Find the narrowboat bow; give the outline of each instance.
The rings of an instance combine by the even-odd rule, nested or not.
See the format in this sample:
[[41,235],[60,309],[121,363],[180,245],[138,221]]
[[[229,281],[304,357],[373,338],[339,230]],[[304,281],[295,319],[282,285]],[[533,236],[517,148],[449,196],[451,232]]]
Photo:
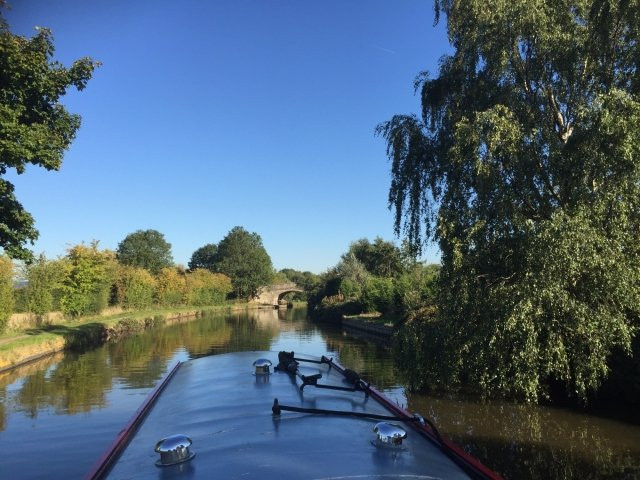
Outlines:
[[325,357],[318,358],[286,352],[241,352],[195,359],[176,365],[147,399],[102,457],[87,475],[87,479],[111,478],[122,479],[279,479],[456,479],[460,478],[497,479],[502,478],[439,433],[433,424],[420,416],[411,414],[390,401],[352,371]]

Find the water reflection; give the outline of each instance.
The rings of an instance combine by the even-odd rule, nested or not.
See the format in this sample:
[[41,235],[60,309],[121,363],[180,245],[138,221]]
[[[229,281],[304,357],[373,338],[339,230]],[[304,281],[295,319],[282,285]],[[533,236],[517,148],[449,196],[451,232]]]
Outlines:
[[415,395],[405,397],[388,348],[346,334],[339,328],[309,323],[304,309],[282,310],[267,309],[204,317],[190,321],[182,319],[83,354],[74,353],[56,355],[0,375],[0,449],[5,454],[0,465],[0,478],[39,478],[42,473],[38,462],[34,462],[23,453],[33,450],[36,439],[39,461],[46,463],[51,477],[80,477],[107,446],[156,383],[177,360],[241,350],[292,350],[311,354],[332,356],[410,410],[429,416],[446,433],[487,464],[509,478],[635,478],[640,475],[640,427],[558,409],[493,402],[486,404],[452,398]]
[[[195,320],[179,320],[168,326],[159,326],[147,331],[84,353],[57,354],[0,375],[0,429],[4,430],[7,414],[20,413],[34,420],[43,411],[72,415],[108,407],[107,395],[116,384],[119,389],[131,389],[152,388],[178,358],[185,359],[232,351],[247,350],[269,350],[280,331],[296,330],[298,324],[306,318],[306,310],[282,311],[267,309],[236,313],[225,316],[208,316]],[[284,329],[280,324],[284,319]]]
[[105,351],[94,351],[84,355],[71,354],[64,357],[52,368],[38,369],[22,379],[21,387],[13,396],[12,410],[21,412],[30,418],[36,418],[39,411],[45,408],[51,408],[55,414],[75,414],[89,411],[95,407],[102,407],[106,405],[105,393],[111,388],[112,380],[112,373],[108,367]]
[[484,459],[486,463],[509,478],[555,478],[559,479],[588,478],[637,478],[640,473],[640,428],[613,420],[596,417],[556,408],[498,402],[486,403],[416,395],[409,396],[409,408],[414,411],[421,411],[435,421],[439,428],[476,457]]

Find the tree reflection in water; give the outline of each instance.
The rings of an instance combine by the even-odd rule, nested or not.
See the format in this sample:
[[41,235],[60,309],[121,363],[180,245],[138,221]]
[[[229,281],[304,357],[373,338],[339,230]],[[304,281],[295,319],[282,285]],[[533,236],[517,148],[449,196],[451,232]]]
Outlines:
[[95,408],[100,408],[106,405],[106,392],[110,390],[113,380],[113,370],[108,366],[108,354],[103,348],[82,354],[72,353],[65,356],[55,367],[45,370],[39,370],[26,378],[16,397],[16,403],[26,415],[32,418],[36,417],[39,411],[45,408],[52,408],[56,414],[75,414],[89,411]]
[[[71,415],[107,407],[106,395],[117,382],[120,389],[152,388],[165,373],[178,352],[186,352],[186,357],[191,358],[237,350],[268,350],[273,339],[279,332],[279,311],[269,310],[255,310],[224,316],[207,315],[196,320],[182,320],[167,326],[158,326],[146,331],[83,353],[70,352],[63,355],[55,355],[6,372],[0,376],[0,397],[1,401],[0,430],[4,429],[6,418],[11,412],[23,414],[34,420],[40,411],[51,409],[57,414]],[[5,390],[8,385],[13,385],[10,393]]]
[[408,409],[428,416],[445,433],[470,453],[507,478],[520,479],[552,478],[557,479],[616,478],[638,478],[640,474],[640,427],[558,408],[494,401],[490,402],[466,401],[450,397],[410,394],[408,398]]

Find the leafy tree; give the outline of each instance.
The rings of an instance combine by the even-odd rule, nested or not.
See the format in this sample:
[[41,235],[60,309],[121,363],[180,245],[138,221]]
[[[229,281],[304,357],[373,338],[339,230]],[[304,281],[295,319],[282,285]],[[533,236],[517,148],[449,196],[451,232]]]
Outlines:
[[8,321],[13,311],[14,304],[13,287],[13,262],[6,256],[0,256],[0,333],[5,329]]
[[309,292],[319,285],[321,281],[320,276],[309,271],[305,271],[303,272],[288,268],[286,268],[279,271],[288,279],[288,281],[296,283],[300,287],[306,291],[304,292]]
[[272,285],[287,283],[291,282],[291,280],[281,271],[274,271],[273,273],[270,281]]
[[465,383],[493,394],[507,394],[531,400],[548,395],[549,381],[564,383],[567,393],[584,400],[589,390],[597,388],[609,371],[607,358],[615,347],[628,350],[640,313],[640,119],[640,4],[636,1],[572,1],[561,4],[544,1],[500,0],[492,3],[436,1],[436,12],[446,13],[448,33],[455,51],[442,59],[438,77],[422,74],[416,82],[422,97],[422,117],[398,115],[378,127],[378,133],[385,137],[392,162],[389,204],[395,211],[395,232],[404,233],[417,252],[425,241],[438,240],[442,254],[440,311],[442,351],[430,358],[439,368],[429,380],[430,384],[451,385]]
[[99,251],[97,242],[92,242],[91,246],[77,245],[69,249],[63,263],[65,271],[62,286],[61,308],[64,313],[76,317],[81,315],[98,313],[108,305],[109,296],[117,265],[115,261],[115,254],[109,250]]
[[147,230],[139,230],[126,236],[119,244],[117,248],[117,260],[124,265],[144,268],[150,271],[151,273],[156,274],[163,268],[169,267],[173,265],[173,260],[171,252],[171,244],[166,241],[163,234],[153,229]]
[[351,315],[360,313],[367,308],[376,309],[371,303],[365,307],[362,303],[362,295],[366,285],[372,277],[371,273],[367,270],[363,262],[356,257],[351,249],[342,255],[339,263],[319,277],[319,283],[313,288],[308,297],[308,302],[311,315],[322,320],[339,322],[343,314]]
[[261,237],[256,233],[250,233],[240,226],[236,226],[225,236],[218,245],[218,260],[215,266],[215,270],[225,274],[231,278],[235,295],[240,298],[248,298],[256,294],[259,287],[269,284],[273,274],[272,262],[262,243]]
[[215,263],[217,260],[217,255],[218,249],[216,244],[207,244],[195,250],[188,264],[189,270],[194,270],[200,268],[208,269],[213,271]]
[[[39,166],[49,170],[59,170],[64,152],[68,149],[80,125],[80,116],[69,113],[59,101],[69,87],[73,86],[80,90],[84,89],[94,70],[98,64],[89,58],[83,58],[76,61],[68,69],[52,58],[54,51],[51,31],[41,27],[32,39],[12,34],[5,20],[0,16],[0,108],[0,175],[4,175],[10,169],[14,169],[17,174],[23,174],[28,164]],[[15,197],[13,184],[0,177],[0,245],[10,257],[31,261],[33,256],[24,244],[34,242],[38,235],[33,218]]]
[[357,258],[353,252],[348,252],[341,257],[341,261],[334,267],[334,273],[343,280],[350,280],[355,283],[363,286],[371,275],[362,261]]
[[373,243],[364,238],[352,243],[346,255],[352,254],[363,264],[367,271],[373,275],[383,277],[394,277],[400,275],[405,269],[405,264],[406,260],[402,251],[391,242],[385,241],[377,236]]

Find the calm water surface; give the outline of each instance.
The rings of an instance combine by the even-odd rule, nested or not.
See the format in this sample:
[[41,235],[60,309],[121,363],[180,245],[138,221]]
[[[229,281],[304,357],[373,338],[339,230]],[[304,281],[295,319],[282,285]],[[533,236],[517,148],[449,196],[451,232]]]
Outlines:
[[640,478],[640,426],[554,408],[497,403],[482,403],[452,398],[405,394],[388,349],[355,337],[339,329],[308,322],[305,309],[288,310],[260,310],[224,315],[213,315],[157,328],[86,353],[57,355],[0,376],[0,479],[81,478],[114,438],[164,373],[178,361],[239,350],[290,350],[333,357],[347,367],[355,370],[398,403],[431,418],[440,429],[489,466],[510,479],[545,478]]

